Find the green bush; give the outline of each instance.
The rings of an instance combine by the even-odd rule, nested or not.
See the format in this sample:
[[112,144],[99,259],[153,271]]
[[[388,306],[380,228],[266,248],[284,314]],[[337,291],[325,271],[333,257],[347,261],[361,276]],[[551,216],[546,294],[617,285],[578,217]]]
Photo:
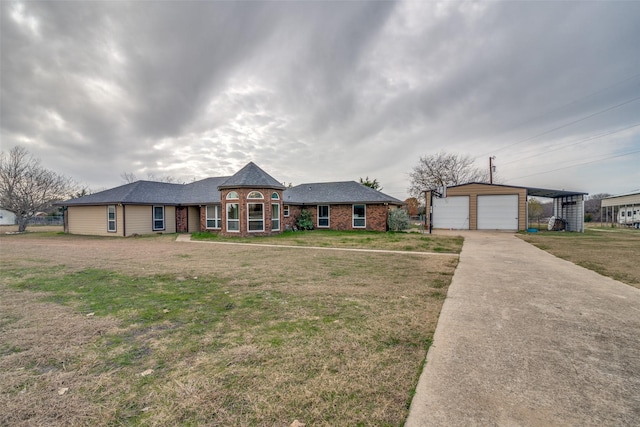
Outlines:
[[389,211],[388,220],[388,224],[389,230],[394,231],[400,231],[409,228],[410,220],[408,213],[403,209],[393,209]]
[[306,210],[302,210],[300,215],[297,219],[296,222],[296,226],[301,230],[311,230],[314,228],[313,223],[312,216],[311,212],[305,209]]

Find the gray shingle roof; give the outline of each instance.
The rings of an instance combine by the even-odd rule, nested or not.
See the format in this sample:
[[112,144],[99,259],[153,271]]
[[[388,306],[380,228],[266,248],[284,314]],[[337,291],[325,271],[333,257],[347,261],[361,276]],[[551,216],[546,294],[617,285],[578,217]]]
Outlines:
[[220,190],[232,188],[260,188],[285,189],[285,187],[278,181],[252,162],[250,162],[218,187]]
[[84,205],[127,204],[160,204],[169,205],[208,204],[220,202],[220,194],[216,187],[229,177],[215,177],[205,179],[188,184],[177,184],[147,181],[139,181],[89,195],[75,199],[68,200],[56,204],[65,206]]
[[211,177],[185,185],[180,201],[181,204],[202,204],[221,203],[220,194],[218,187],[230,177]]
[[[245,187],[256,188],[286,189],[283,185],[253,163],[249,163],[232,177],[213,177],[187,184],[177,184],[147,181],[138,181],[75,199],[57,203],[58,206],[125,204],[200,205],[220,203],[220,190],[227,188],[241,188]],[[404,205],[402,201],[353,181],[303,184],[283,191],[283,203],[304,205],[317,204],[387,203],[397,205]]]
[[404,202],[381,192],[353,181],[345,181],[343,182],[321,183],[315,183],[303,184],[287,189],[283,193],[283,203],[297,204],[301,205],[324,204],[379,203],[385,203],[397,205],[404,205]]

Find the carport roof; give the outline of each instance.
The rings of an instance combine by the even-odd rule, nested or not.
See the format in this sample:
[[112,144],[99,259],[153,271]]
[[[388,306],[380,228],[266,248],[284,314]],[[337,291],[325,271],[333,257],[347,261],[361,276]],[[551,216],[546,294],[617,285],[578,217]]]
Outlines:
[[549,198],[570,197],[571,196],[586,195],[589,193],[582,192],[559,190],[547,189],[531,187],[516,186],[510,185],[497,184],[493,184],[478,182],[472,182],[468,183],[452,186],[448,188],[457,187],[461,187],[466,185],[477,184],[496,187],[505,187],[521,189],[526,189],[528,196],[542,197]]
[[568,197],[573,196],[586,195],[589,193],[581,192],[560,190],[544,189],[540,188],[526,187],[528,195],[531,196],[551,198]]

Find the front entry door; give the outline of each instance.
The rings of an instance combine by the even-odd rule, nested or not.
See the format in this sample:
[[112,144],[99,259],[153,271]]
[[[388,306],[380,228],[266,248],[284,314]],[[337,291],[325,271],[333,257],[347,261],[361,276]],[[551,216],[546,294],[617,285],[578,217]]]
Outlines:
[[188,232],[188,207],[176,207],[176,231],[179,233],[184,233]]

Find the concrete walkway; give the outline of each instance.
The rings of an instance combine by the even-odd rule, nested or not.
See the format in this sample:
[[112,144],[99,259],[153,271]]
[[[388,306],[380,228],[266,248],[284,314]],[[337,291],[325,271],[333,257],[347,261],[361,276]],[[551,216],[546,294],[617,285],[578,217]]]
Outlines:
[[410,409],[406,427],[429,426],[640,426],[640,290],[600,275],[548,254],[508,233],[467,232],[459,264],[445,301],[431,348]]

